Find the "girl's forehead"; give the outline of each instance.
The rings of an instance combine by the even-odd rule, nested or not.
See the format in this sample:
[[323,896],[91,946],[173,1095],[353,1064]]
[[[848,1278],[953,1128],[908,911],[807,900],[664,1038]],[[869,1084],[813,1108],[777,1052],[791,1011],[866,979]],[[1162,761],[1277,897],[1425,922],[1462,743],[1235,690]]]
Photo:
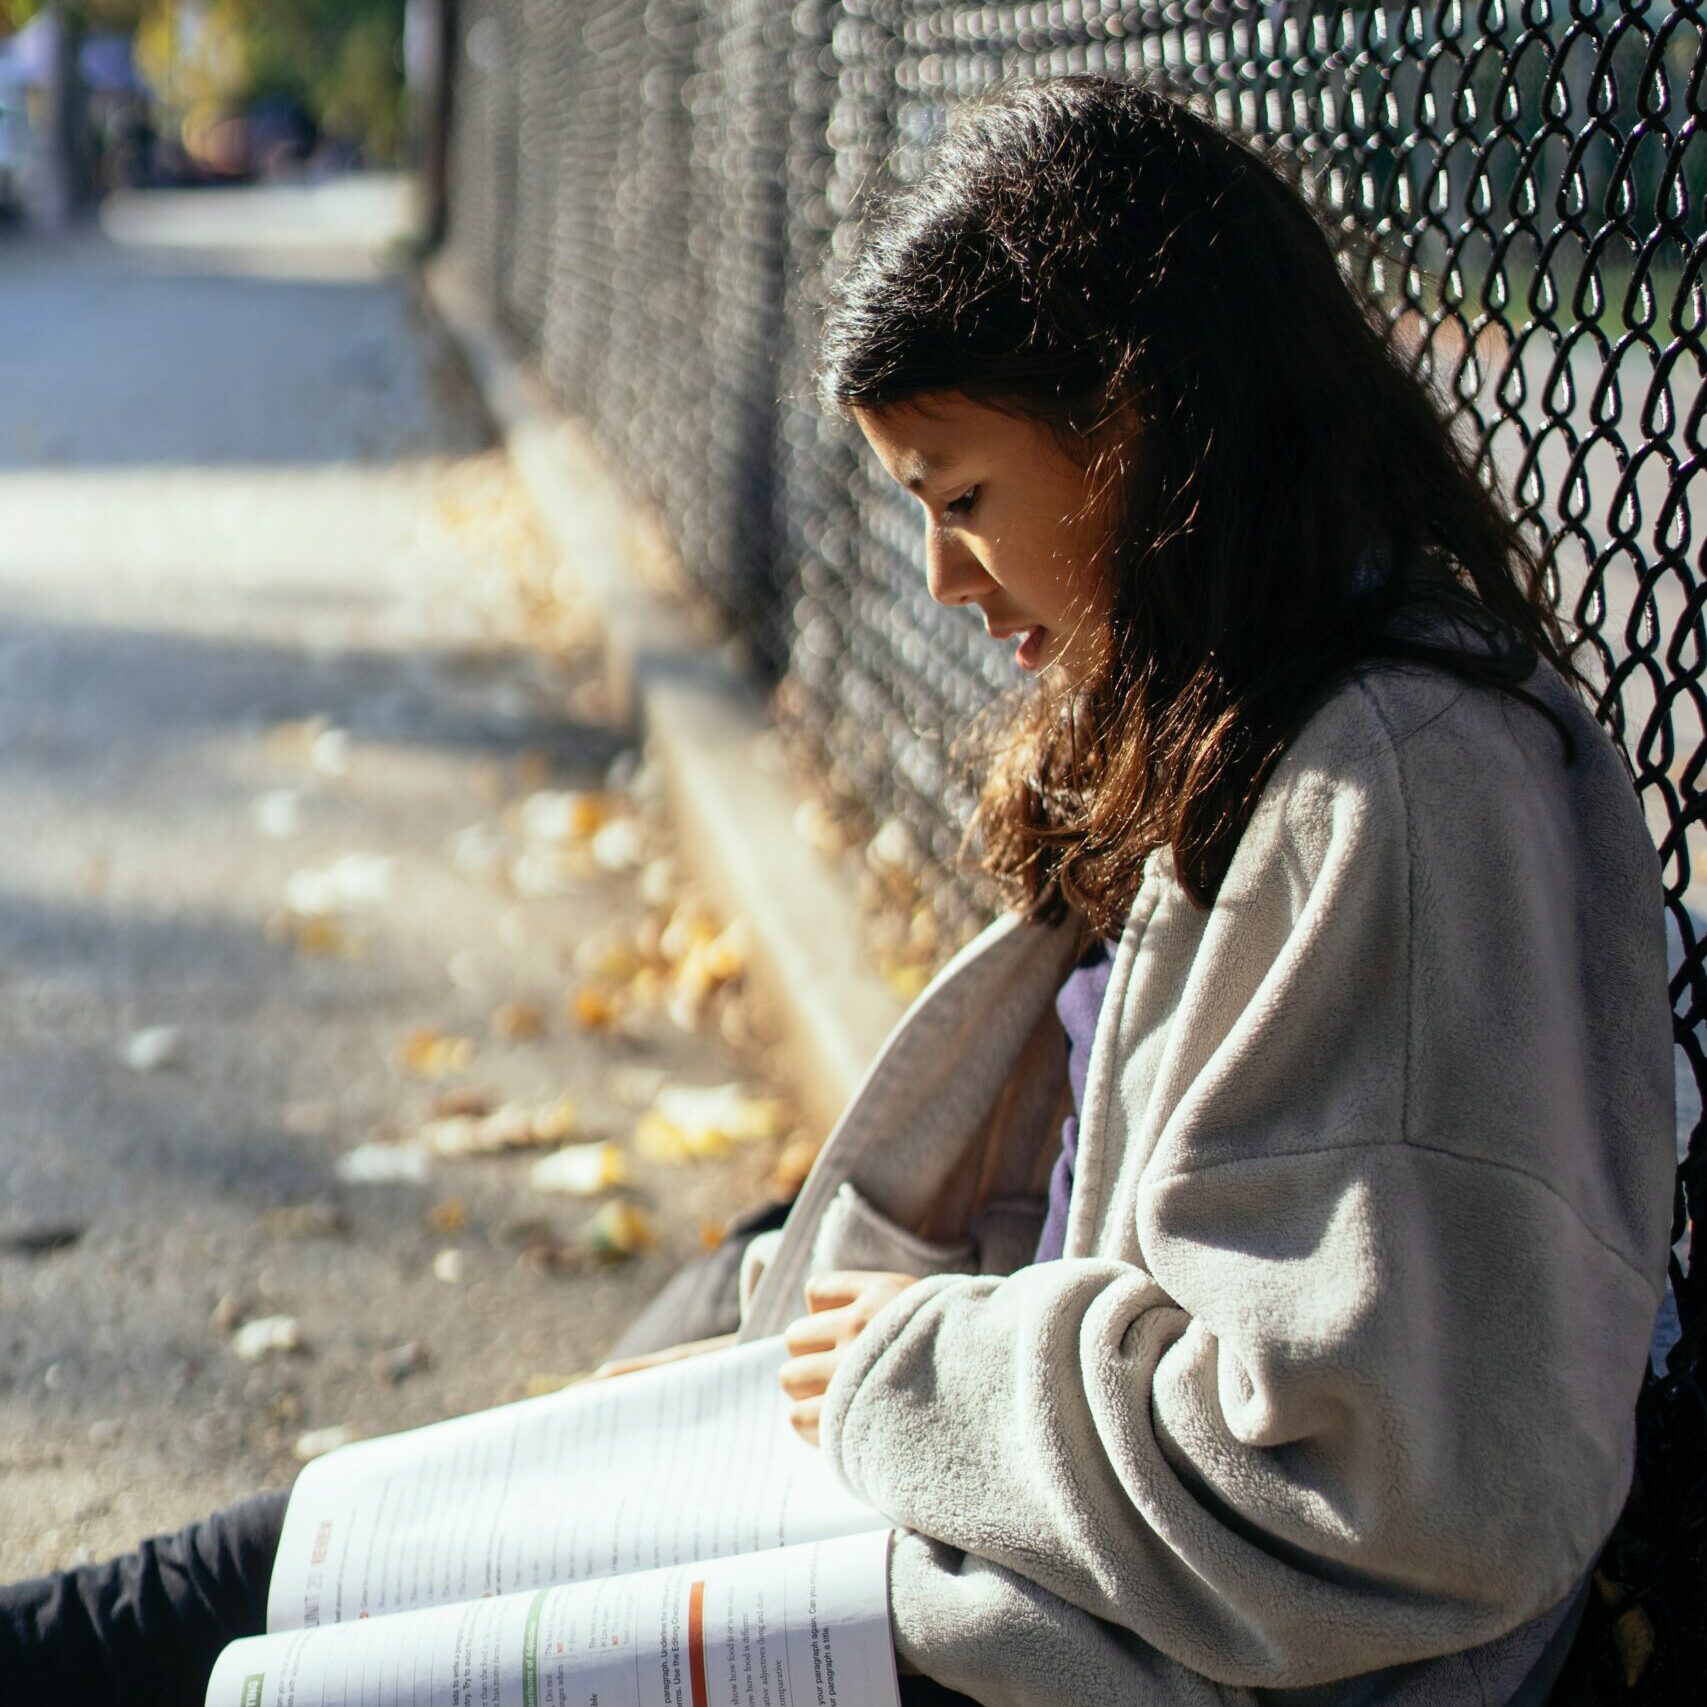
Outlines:
[[960,398],[890,404],[878,409],[855,407],[851,412],[867,439],[900,483],[913,488],[948,470],[972,452],[1027,454],[1037,433],[1032,424],[998,410]]

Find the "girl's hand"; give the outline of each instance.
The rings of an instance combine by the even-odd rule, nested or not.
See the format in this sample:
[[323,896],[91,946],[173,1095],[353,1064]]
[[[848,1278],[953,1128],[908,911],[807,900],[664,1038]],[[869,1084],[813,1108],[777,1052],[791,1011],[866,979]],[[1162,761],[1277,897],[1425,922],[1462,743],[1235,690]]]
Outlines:
[[686,1342],[650,1353],[607,1362],[597,1367],[585,1380],[599,1380],[644,1369],[733,1345],[736,1337],[734,1332],[691,1342]]
[[784,1393],[791,1399],[790,1423],[808,1444],[818,1445],[822,1400],[847,1345],[851,1344],[882,1307],[917,1282],[918,1277],[899,1273],[857,1270],[832,1272],[809,1278],[804,1287],[810,1314],[796,1320],[785,1332],[785,1344],[792,1357],[782,1367],[779,1378]]

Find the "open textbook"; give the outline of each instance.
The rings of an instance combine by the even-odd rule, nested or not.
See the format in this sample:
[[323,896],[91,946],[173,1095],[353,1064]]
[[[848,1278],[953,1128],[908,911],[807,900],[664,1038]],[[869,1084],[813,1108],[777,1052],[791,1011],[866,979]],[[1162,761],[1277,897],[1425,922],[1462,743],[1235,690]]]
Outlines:
[[776,1378],[787,1355],[779,1338],[738,1346],[340,1449],[308,1465],[293,1488],[270,1584],[266,1635],[235,1642],[219,1656],[205,1707],[899,1707],[887,1598],[889,1523],[849,1493],[788,1425]]

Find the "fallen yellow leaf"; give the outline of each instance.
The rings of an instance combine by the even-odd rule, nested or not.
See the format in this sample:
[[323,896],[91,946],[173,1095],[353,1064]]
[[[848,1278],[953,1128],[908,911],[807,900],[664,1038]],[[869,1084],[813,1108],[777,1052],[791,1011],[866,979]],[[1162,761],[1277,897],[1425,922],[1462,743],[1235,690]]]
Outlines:
[[564,1094],[553,1103],[533,1108],[511,1102],[481,1116],[451,1116],[428,1122],[419,1133],[419,1141],[437,1155],[454,1158],[497,1153],[501,1151],[560,1142],[575,1126],[576,1112],[573,1099]]
[[525,1384],[525,1396],[532,1398],[547,1396],[586,1379],[589,1372],[579,1372],[568,1376],[541,1373],[529,1376]]
[[615,1005],[607,994],[589,986],[578,990],[571,999],[569,1006],[570,1017],[575,1024],[586,1030],[603,1030],[613,1025],[618,1014]]
[[1632,1689],[1641,1678],[1653,1656],[1655,1645],[1655,1636],[1651,1621],[1641,1606],[1631,1606],[1619,1616],[1614,1625],[1613,1633],[1620,1660],[1625,1686]]
[[619,1200],[605,1203],[580,1232],[580,1243],[594,1256],[605,1259],[623,1259],[653,1249],[658,1244],[658,1235],[651,1219],[641,1207],[628,1201]]
[[716,921],[692,903],[683,903],[674,910],[659,935],[658,948],[662,957],[671,962],[680,962],[696,944],[712,942],[720,934]]
[[721,983],[741,977],[746,965],[746,946],[745,931],[741,921],[735,920],[705,946],[704,958],[707,974]]
[[570,823],[570,834],[578,839],[589,838],[613,816],[614,804],[609,797],[596,794],[583,793],[571,796]]
[[334,956],[348,951],[350,940],[343,928],[330,918],[318,916],[303,918],[295,923],[295,943],[300,952],[313,956]]
[[465,1070],[472,1064],[473,1044],[469,1038],[444,1035],[436,1027],[419,1027],[408,1035],[402,1048],[402,1060],[407,1069],[422,1077],[439,1078]]
[[627,936],[613,928],[604,928],[582,940],[575,952],[575,968],[585,975],[619,981],[632,977],[643,963],[633,943]]
[[364,945],[360,936],[347,930],[333,918],[322,915],[305,917],[294,914],[287,909],[280,909],[270,915],[263,925],[263,936],[271,943],[288,945],[307,956],[360,958]]
[[533,1118],[533,1131],[536,1138],[543,1142],[556,1142],[567,1136],[574,1129],[577,1117],[576,1106],[572,1098],[566,1092],[554,1102],[537,1111]]
[[821,1146],[818,1141],[810,1139],[796,1139],[784,1147],[773,1166],[769,1179],[770,1188],[779,1199],[791,1199],[796,1196],[815,1162]]
[[782,1130],[784,1109],[780,1100],[747,1096],[735,1083],[718,1086],[668,1086],[659,1092],[654,1112],[690,1136],[715,1132],[734,1142],[776,1138]]
[[543,788],[551,779],[553,767],[551,757],[547,752],[536,749],[525,749],[517,755],[515,762],[515,774],[517,783],[520,787],[535,790]]
[[628,1183],[627,1165],[616,1143],[606,1140],[565,1146],[535,1163],[530,1171],[528,1184],[536,1190],[573,1196],[591,1196]]
[[494,1093],[488,1087],[474,1086],[461,1086],[447,1089],[434,1095],[429,1105],[429,1112],[435,1119],[455,1116],[479,1116],[490,1112],[496,1101]]
[[912,1001],[919,995],[930,981],[930,973],[925,967],[915,964],[888,962],[883,969],[884,978],[894,992],[904,1001]]
[[635,1128],[634,1141],[636,1152],[645,1160],[665,1165],[679,1165],[691,1159],[692,1154],[680,1129],[653,1110],[642,1115]]
[[451,1234],[460,1231],[466,1222],[466,1205],[460,1197],[451,1197],[441,1201],[428,1212],[427,1219],[430,1226],[441,1233]]
[[500,1006],[493,1015],[492,1026],[497,1035],[508,1040],[514,1040],[541,1035],[544,1029],[543,1011],[535,1004],[523,1002],[510,1002]]

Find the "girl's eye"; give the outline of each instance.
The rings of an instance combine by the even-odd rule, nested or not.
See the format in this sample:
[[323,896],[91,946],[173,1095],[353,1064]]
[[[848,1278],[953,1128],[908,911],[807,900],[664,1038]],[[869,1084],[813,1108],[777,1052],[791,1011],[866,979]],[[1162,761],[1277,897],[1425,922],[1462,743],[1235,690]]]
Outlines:
[[963,515],[969,513],[978,496],[980,488],[975,486],[965,494],[945,506],[946,513]]

